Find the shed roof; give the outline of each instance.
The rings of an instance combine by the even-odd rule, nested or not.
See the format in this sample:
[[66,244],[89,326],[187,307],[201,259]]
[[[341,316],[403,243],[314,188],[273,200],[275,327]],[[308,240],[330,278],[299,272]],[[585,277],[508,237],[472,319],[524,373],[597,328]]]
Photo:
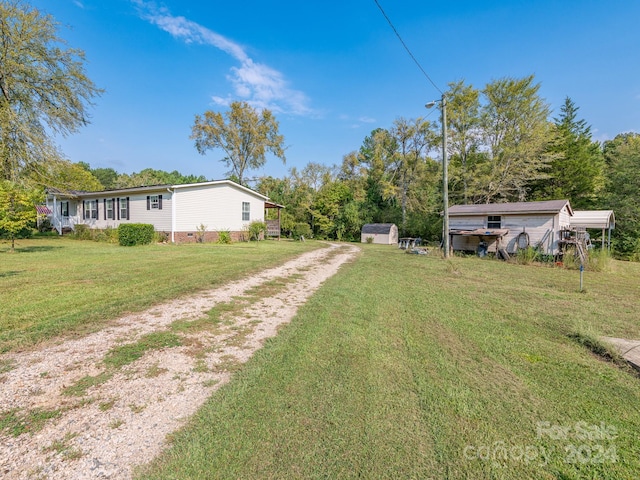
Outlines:
[[613,210],[594,210],[590,211],[574,211],[574,215],[571,217],[570,222],[571,226],[589,228],[615,228],[615,216]]
[[362,234],[389,234],[392,228],[396,224],[388,223],[376,223],[374,224],[365,224],[362,228]]
[[547,213],[558,213],[567,205],[570,214],[573,213],[568,199],[557,200],[528,202],[496,203],[465,205],[458,205],[449,207],[449,216],[476,215],[491,215],[514,214]]

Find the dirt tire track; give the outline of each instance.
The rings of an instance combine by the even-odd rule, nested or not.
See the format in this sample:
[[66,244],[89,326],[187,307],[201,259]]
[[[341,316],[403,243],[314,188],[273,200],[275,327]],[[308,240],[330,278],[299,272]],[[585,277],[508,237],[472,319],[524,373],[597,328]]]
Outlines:
[[[79,339],[72,339],[36,351],[1,355],[0,360],[12,361],[16,367],[2,375],[0,383],[0,413],[10,411],[60,410],[59,418],[49,419],[41,430],[15,437],[0,431],[0,477],[8,479],[42,478],[53,479],[130,478],[134,466],[151,461],[166,445],[166,435],[181,427],[212,393],[231,378],[234,367],[247,361],[266,339],[277,334],[278,327],[290,321],[298,309],[324,281],[336,273],[342,264],[354,258],[359,251],[359,247],[332,245],[306,253],[282,265],[218,288],[156,306],[146,311],[120,318],[113,326]],[[232,302],[250,290],[275,279],[286,279],[279,291],[271,296],[254,300],[214,332],[201,332],[189,345],[150,351],[137,361],[118,371],[105,383],[89,388],[83,397],[64,396],[61,391],[87,375],[96,376],[105,370],[102,360],[114,346],[135,341],[147,333],[166,330],[176,320],[196,320],[219,303]],[[194,340],[199,348],[198,355],[192,354]]]

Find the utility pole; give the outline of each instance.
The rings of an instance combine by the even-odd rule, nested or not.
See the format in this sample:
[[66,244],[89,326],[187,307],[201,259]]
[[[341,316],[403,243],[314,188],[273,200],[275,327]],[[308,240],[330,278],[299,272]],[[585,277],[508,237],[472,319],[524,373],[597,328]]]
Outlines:
[[442,111],[442,160],[443,182],[443,229],[442,233],[443,239],[443,253],[445,258],[449,257],[450,250],[449,233],[449,220],[448,197],[448,170],[447,147],[447,127],[446,104],[446,97],[443,93],[441,100],[428,102],[425,106],[428,110],[439,102],[440,102]]
[[447,127],[446,104],[446,98],[443,93],[441,101],[442,113],[442,125],[443,143],[442,150],[443,166],[442,164],[443,172],[443,241],[444,257],[448,259],[450,251],[449,221],[448,198],[448,170],[447,147]]

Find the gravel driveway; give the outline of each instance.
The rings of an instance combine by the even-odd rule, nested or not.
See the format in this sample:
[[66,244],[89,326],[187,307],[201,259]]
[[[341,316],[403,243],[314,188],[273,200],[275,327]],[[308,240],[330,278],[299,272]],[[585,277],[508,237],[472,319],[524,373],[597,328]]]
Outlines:
[[[336,273],[341,265],[356,257],[359,247],[332,244],[328,247],[306,253],[284,264],[218,288],[156,306],[146,311],[124,317],[102,331],[78,339],[68,339],[35,351],[2,355],[0,360],[14,365],[11,370],[0,375],[0,415],[11,411],[16,419],[28,418],[32,425],[41,422],[38,430],[13,436],[7,428],[0,433],[0,477],[7,479],[43,478],[60,479],[130,478],[134,466],[148,462],[166,447],[166,436],[180,427],[220,386],[229,381],[234,371],[262,346],[265,339],[276,335],[278,327],[290,321],[298,309],[324,281]],[[139,359],[121,368],[110,368],[104,362],[105,356],[116,347],[136,342],[149,333],[175,331],[181,340],[180,346],[150,350]],[[200,321],[213,308],[222,304],[228,308],[214,327],[190,330],[187,323]],[[93,386],[70,393],[74,387],[91,380]],[[175,330],[177,320],[187,328]]]

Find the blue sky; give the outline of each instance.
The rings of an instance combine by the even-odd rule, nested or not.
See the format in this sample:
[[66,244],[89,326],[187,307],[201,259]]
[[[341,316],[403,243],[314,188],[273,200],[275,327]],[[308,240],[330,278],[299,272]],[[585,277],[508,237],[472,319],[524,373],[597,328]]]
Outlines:
[[[224,111],[231,100],[243,100],[274,111],[288,147],[286,165],[270,157],[265,167],[249,175],[284,176],[291,167],[303,168],[308,162],[339,164],[345,154],[357,149],[374,127],[389,127],[397,117],[437,119],[437,110],[424,110],[425,103],[441,95],[413,63],[373,0],[272,1],[134,0],[30,0],[32,5],[51,14],[64,26],[59,34],[73,47],[85,50],[89,77],[105,91],[91,110],[91,125],[58,142],[68,159],[132,174],[148,167],[217,179],[226,177],[221,152],[213,151],[202,157],[189,138],[194,116],[208,110]],[[533,75],[541,85],[540,92],[556,114],[567,95],[580,107],[579,116],[591,124],[594,139],[602,141],[624,132],[640,130],[640,2],[616,0],[459,1],[378,0],[409,48],[441,91],[451,82],[463,79],[478,88],[497,78]]]

